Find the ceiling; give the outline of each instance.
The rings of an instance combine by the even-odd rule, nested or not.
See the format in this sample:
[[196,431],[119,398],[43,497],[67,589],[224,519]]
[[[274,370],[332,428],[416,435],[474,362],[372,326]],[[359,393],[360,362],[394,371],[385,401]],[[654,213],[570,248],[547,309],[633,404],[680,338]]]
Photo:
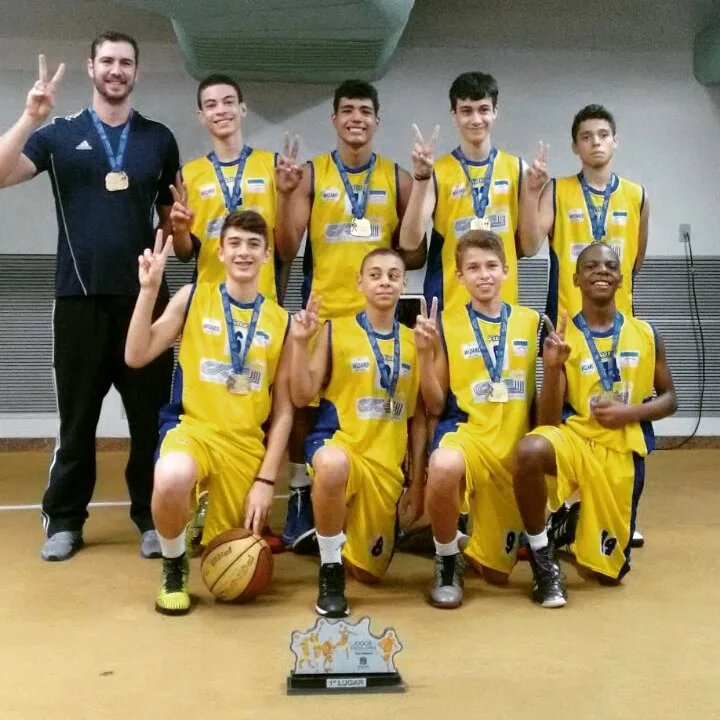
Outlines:
[[[413,46],[487,48],[626,50],[690,50],[695,31],[711,22],[720,20],[720,2],[712,0],[605,0],[602,4],[576,0],[512,0],[417,0],[401,44]],[[109,28],[128,32],[142,42],[175,43],[175,37],[169,18],[132,7],[122,7],[117,1],[75,0],[2,0],[3,19],[0,25],[0,37],[35,37],[59,40],[89,40],[100,31]]]

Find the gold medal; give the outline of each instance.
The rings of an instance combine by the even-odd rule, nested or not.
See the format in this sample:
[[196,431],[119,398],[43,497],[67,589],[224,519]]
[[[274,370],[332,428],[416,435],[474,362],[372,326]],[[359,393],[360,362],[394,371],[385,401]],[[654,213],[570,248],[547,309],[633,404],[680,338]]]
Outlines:
[[612,403],[616,401],[616,396],[613,390],[603,390],[600,394],[598,398],[599,401],[605,403]]
[[490,221],[486,218],[475,217],[471,220],[470,227],[471,230],[478,230],[491,231],[491,225]]
[[247,395],[250,391],[250,377],[248,373],[232,373],[228,375],[227,384],[228,391],[232,394],[241,395]]
[[488,397],[488,402],[499,403],[507,403],[509,399],[508,389],[506,384],[503,381],[491,383],[490,390]]
[[372,227],[370,221],[366,218],[353,218],[350,228],[350,233],[353,237],[368,238],[372,235]]
[[110,192],[123,191],[128,189],[129,185],[129,179],[127,174],[123,171],[114,171],[106,174],[105,181],[106,189]]

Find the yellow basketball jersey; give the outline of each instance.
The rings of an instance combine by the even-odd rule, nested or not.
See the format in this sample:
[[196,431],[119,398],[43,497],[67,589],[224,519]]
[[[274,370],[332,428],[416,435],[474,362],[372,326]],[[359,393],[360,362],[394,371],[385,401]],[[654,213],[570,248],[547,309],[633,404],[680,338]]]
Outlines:
[[[188,206],[194,214],[191,233],[197,246],[197,282],[221,283],[225,277],[225,268],[218,256],[220,231],[227,212],[222,191],[212,163],[206,155],[187,163],[182,170],[182,177],[188,188]],[[253,149],[247,158],[243,174],[241,201],[236,210],[254,210],[261,214],[268,225],[268,237],[269,257],[260,272],[259,290],[266,298],[277,300],[277,291],[275,277],[274,245],[273,236],[276,217],[275,153]],[[232,192],[238,161],[220,164],[228,188]]]
[[[471,221],[475,218],[471,189],[459,160],[451,153],[440,157],[434,164],[434,178],[436,198],[424,291],[426,298],[438,297],[442,308],[453,309],[464,306],[470,299],[469,292],[456,278],[455,252],[458,241],[470,228]],[[498,150],[490,180],[489,201],[484,216],[490,222],[492,231],[502,238],[508,271],[508,276],[503,285],[502,294],[503,300],[512,304],[517,303],[518,291],[516,236],[522,163],[519,158]],[[486,181],[487,162],[467,162],[468,170],[474,184],[480,184]]]
[[[250,392],[246,395],[231,394],[227,387],[227,377],[233,371],[220,288],[219,284],[199,283],[193,287],[181,340],[171,403],[163,412],[162,419],[164,425],[171,417],[203,424],[244,447],[255,447],[263,441],[264,434],[261,427],[268,417],[271,409],[270,393],[289,323],[289,314],[273,301],[266,298],[262,304],[255,334],[246,361],[250,371]],[[238,303],[230,298],[235,332],[245,337],[253,312],[253,305]]]
[[[414,415],[419,384],[415,345],[412,330],[400,324],[400,375],[394,396],[398,406],[393,410],[390,405],[388,392],[381,386],[379,372],[370,342],[357,315],[333,319],[329,331],[331,376],[327,387],[322,391],[317,425],[306,441],[306,459],[310,462],[314,451],[333,438],[367,460],[395,473],[399,472],[407,447],[407,420]],[[390,336],[377,336],[379,349],[391,369],[393,364],[393,340]]]
[[[532,309],[516,305],[507,305],[509,313],[501,379],[508,389],[508,403],[489,402],[491,378],[476,339],[466,306],[445,311],[441,314],[442,326],[442,337],[448,361],[450,386],[446,411],[438,426],[436,440],[448,432],[453,432],[459,423],[467,423],[479,429],[486,443],[500,460],[509,459],[518,440],[529,431],[529,415],[535,394],[535,373],[540,316]],[[495,362],[500,330],[500,320],[473,311],[478,320],[478,325],[491,357]]]
[[[554,324],[564,308],[572,318],[582,309],[582,301],[579,289],[573,286],[573,277],[578,256],[585,247],[593,242],[591,222],[580,180],[577,175],[553,180],[555,217],[553,233],[550,239],[550,277],[548,291],[547,312]],[[611,193],[606,216],[606,233],[603,240],[617,252],[621,259],[621,269],[623,276],[623,285],[616,294],[617,309],[627,315],[632,315],[632,298],[633,272],[638,252],[638,238],[641,212],[645,196],[642,186],[616,176],[616,184]],[[594,207],[602,207],[603,193],[592,190],[591,196]]]
[[[654,447],[651,423],[635,423],[627,425],[620,429],[608,429],[601,426],[591,414],[591,405],[603,390],[600,378],[584,335],[578,325],[576,316],[568,324],[565,339],[572,349],[565,367],[567,382],[566,407],[563,414],[565,423],[583,437],[618,452],[636,452],[643,457]],[[616,398],[627,404],[640,404],[653,395],[656,354],[657,350],[655,332],[650,323],[622,314],[622,325],[617,346],[616,365],[619,376],[615,375],[613,388]],[[611,368],[612,329],[606,333],[594,334],[596,346],[605,365]]]
[[[356,280],[363,259],[368,252],[379,247],[390,247],[398,222],[399,170],[397,164],[388,159],[378,155],[370,180],[365,216],[371,222],[371,236],[367,238],[353,237],[350,232],[353,216],[350,201],[347,196],[339,173],[330,153],[315,158],[310,162],[312,196],[312,207],[303,263],[305,278],[303,294],[305,302],[311,291],[322,297],[321,319],[330,319],[361,311],[366,303],[364,297],[357,289]],[[358,168],[348,168],[348,178],[355,192],[360,195],[364,187],[368,165]]]

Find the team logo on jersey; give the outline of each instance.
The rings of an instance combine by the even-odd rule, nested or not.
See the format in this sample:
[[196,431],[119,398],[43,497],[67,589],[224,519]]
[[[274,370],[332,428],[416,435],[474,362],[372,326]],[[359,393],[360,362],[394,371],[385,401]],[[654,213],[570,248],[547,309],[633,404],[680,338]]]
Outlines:
[[470,230],[471,223],[475,216],[471,216],[473,217],[457,218],[453,223],[453,231],[456,238],[461,238],[464,234]]
[[574,223],[580,223],[585,221],[585,214],[584,209],[579,208],[568,210],[568,216],[569,222]]
[[509,399],[524,400],[526,396],[526,381],[525,372],[521,370],[510,372],[509,377],[502,379],[508,389],[508,395]]
[[588,375],[593,373],[596,371],[595,364],[592,358],[580,360],[580,371],[582,375]]
[[512,349],[513,355],[518,356],[527,356],[528,352],[528,348],[529,344],[527,340],[512,340]]
[[622,226],[627,226],[628,218],[628,213],[625,211],[613,211],[611,217],[611,223],[615,225]]
[[399,420],[403,418],[406,402],[397,398],[391,403],[390,398],[386,398],[364,397],[366,398],[358,398],[356,402],[356,410],[358,418],[362,420],[373,420],[386,419]]
[[371,233],[369,237],[365,238],[359,238],[352,235],[350,222],[345,222],[341,223],[332,223],[325,226],[325,241],[329,243],[346,242],[361,242],[365,243],[372,242],[378,242],[381,237],[381,225],[377,222],[371,222]]
[[493,186],[494,194],[508,194],[510,189],[510,183],[508,180],[500,179],[493,181]]
[[639,363],[640,355],[638,351],[620,351],[618,358],[618,365],[621,367],[638,367]]
[[471,384],[472,398],[475,403],[481,403],[486,402],[490,394],[491,388],[491,384],[490,380],[483,380]]
[[262,193],[266,192],[266,182],[264,178],[248,178],[246,181],[246,187],[248,192],[257,193]]
[[492,231],[497,233],[500,232],[507,232],[509,228],[508,218],[509,214],[506,210],[496,210],[484,216],[489,220]]
[[368,195],[368,204],[387,204],[387,191],[382,189],[376,190],[370,189]]
[[224,219],[223,216],[219,218],[214,218],[208,221],[206,228],[206,238],[211,239],[219,238]]
[[321,193],[321,199],[326,202],[337,201],[340,197],[340,190],[337,188],[324,188]]
[[351,371],[355,373],[360,372],[367,372],[370,370],[371,366],[369,357],[360,357],[356,358],[351,358]]
[[253,345],[260,347],[268,347],[271,340],[271,336],[267,333],[261,330],[257,330],[254,336],[253,341]]
[[74,148],[77,150],[81,150],[85,151],[92,150],[92,146],[90,144],[87,140],[84,140]]
[[618,543],[618,539],[610,535],[609,531],[602,529],[600,536],[600,552],[607,557],[611,556],[617,547]]
[[212,359],[207,359],[203,358],[200,362],[200,380],[220,384],[226,384],[228,375],[232,372],[232,364]]
[[451,187],[451,197],[455,199],[465,196],[466,192],[466,183],[458,184]]
[[216,197],[217,193],[217,186],[213,183],[204,185],[199,187],[201,199],[207,199],[211,198]]
[[204,333],[207,334],[217,336],[221,335],[222,326],[220,321],[210,318],[203,318],[202,323],[202,328]]

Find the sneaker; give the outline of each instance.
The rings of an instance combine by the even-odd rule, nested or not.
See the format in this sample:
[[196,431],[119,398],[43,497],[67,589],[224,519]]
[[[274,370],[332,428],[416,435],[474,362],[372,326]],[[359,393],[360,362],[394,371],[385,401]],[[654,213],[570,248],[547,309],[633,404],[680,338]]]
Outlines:
[[435,555],[435,578],[433,586],[430,592],[430,604],[437,608],[452,609],[457,608],[462,604],[463,596],[465,563],[461,554],[457,554],[448,556]]
[[269,547],[272,554],[279,554],[285,552],[285,547],[280,536],[276,535],[269,526],[265,526],[262,531],[261,535]]
[[305,486],[300,488],[290,488],[286,524],[282,537],[283,544],[299,554],[307,554],[307,551],[317,547],[315,536],[314,519],[311,500],[311,486]]
[[416,554],[434,556],[435,552],[435,548],[431,525],[426,525],[428,526],[407,532],[400,532],[397,542],[396,547],[398,551]]
[[156,531],[154,529],[143,532],[141,538],[141,543],[140,552],[142,558],[149,559],[157,559],[162,557],[162,553],[158,536]]
[[192,517],[186,528],[186,552],[190,558],[197,557],[202,554],[203,549],[202,540],[208,507],[208,492],[206,491],[200,494]]
[[569,508],[563,505],[554,513],[549,516],[547,524],[547,530],[548,538],[555,548],[561,548],[569,545],[575,541],[577,527],[580,509],[580,503],[576,502]]
[[328,618],[342,618],[348,616],[350,611],[345,596],[345,572],[342,563],[329,563],[320,565],[319,578],[319,587],[316,608],[317,613]]
[[54,534],[46,540],[41,550],[41,558],[46,561],[64,561],[69,559],[79,550],[84,546],[84,542],[81,531],[61,531]]
[[161,583],[156,600],[155,607],[157,612],[168,615],[182,615],[188,613],[190,606],[190,597],[188,591],[189,562],[186,553],[177,558],[163,558],[162,564]]
[[636,529],[633,533],[630,544],[631,548],[643,548],[645,541],[644,536]]
[[554,547],[550,544],[538,550],[530,549],[530,561],[533,573],[534,583],[532,594],[533,601],[547,608],[555,608],[564,606],[567,601],[567,593],[563,583],[563,576],[554,554]]

